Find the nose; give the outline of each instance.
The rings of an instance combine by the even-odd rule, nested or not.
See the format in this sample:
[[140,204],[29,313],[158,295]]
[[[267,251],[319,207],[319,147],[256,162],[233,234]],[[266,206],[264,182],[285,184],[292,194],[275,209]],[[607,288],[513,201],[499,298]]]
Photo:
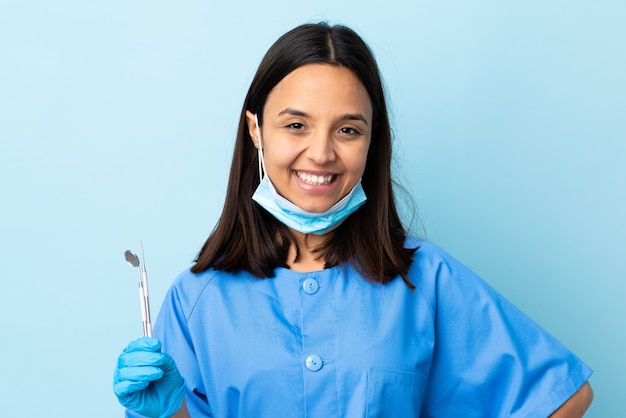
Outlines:
[[333,138],[329,133],[319,133],[311,136],[308,141],[306,152],[307,157],[319,165],[323,165],[330,162],[335,161],[336,157]]

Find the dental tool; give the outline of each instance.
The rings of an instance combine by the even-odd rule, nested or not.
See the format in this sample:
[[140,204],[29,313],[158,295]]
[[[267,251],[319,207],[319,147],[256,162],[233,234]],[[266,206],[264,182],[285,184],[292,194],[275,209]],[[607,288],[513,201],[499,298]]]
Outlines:
[[133,267],[136,267],[138,272],[138,282],[142,319],[144,336],[152,337],[152,330],[149,300],[147,274],[145,264],[145,258],[143,244],[140,242],[141,248],[142,261],[140,262],[138,257],[132,250],[126,250],[124,254],[126,262]]

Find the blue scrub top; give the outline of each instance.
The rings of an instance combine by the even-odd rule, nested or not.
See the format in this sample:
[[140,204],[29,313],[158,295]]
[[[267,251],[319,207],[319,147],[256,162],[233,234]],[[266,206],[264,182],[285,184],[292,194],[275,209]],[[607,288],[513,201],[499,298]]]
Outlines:
[[[278,267],[275,278],[259,280],[244,272],[232,273],[210,270],[197,275],[187,271],[180,275],[169,290],[155,325],[155,337],[163,341],[163,350],[173,356],[186,382],[186,403],[192,417],[280,417],[284,418],[371,417],[547,417],[581,387],[591,375],[592,371],[564,346],[517,309],[467,268],[436,246],[423,240],[409,239],[407,246],[419,246],[408,276],[418,289],[411,292],[399,277],[387,285],[366,282],[349,264],[307,274]],[[139,416],[127,411],[129,417]]]

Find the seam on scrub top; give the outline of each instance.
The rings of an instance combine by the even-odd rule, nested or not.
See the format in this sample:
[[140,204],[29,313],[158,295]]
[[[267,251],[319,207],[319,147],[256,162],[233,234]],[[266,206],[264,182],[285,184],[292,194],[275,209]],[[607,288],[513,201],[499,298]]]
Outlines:
[[415,291],[419,292],[420,295],[427,305],[431,314],[431,318],[434,323],[435,319],[435,315],[434,308],[431,302],[423,291],[421,286],[416,286],[416,287]]
[[184,316],[187,324],[188,323],[190,319],[190,318],[194,311],[200,298],[204,292],[207,287],[217,275],[217,271],[213,271],[210,277],[209,277],[196,296],[188,314]]

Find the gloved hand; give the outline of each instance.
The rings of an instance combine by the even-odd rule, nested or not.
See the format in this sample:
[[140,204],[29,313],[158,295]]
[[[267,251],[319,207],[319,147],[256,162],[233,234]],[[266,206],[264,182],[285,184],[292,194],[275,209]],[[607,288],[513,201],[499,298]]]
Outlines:
[[160,352],[161,342],[155,338],[143,337],[130,343],[118,358],[118,363],[114,375],[113,389],[120,403],[127,408],[147,417],[154,418],[168,418],[180,409],[183,401],[185,389],[184,381],[180,374],[172,357]]

